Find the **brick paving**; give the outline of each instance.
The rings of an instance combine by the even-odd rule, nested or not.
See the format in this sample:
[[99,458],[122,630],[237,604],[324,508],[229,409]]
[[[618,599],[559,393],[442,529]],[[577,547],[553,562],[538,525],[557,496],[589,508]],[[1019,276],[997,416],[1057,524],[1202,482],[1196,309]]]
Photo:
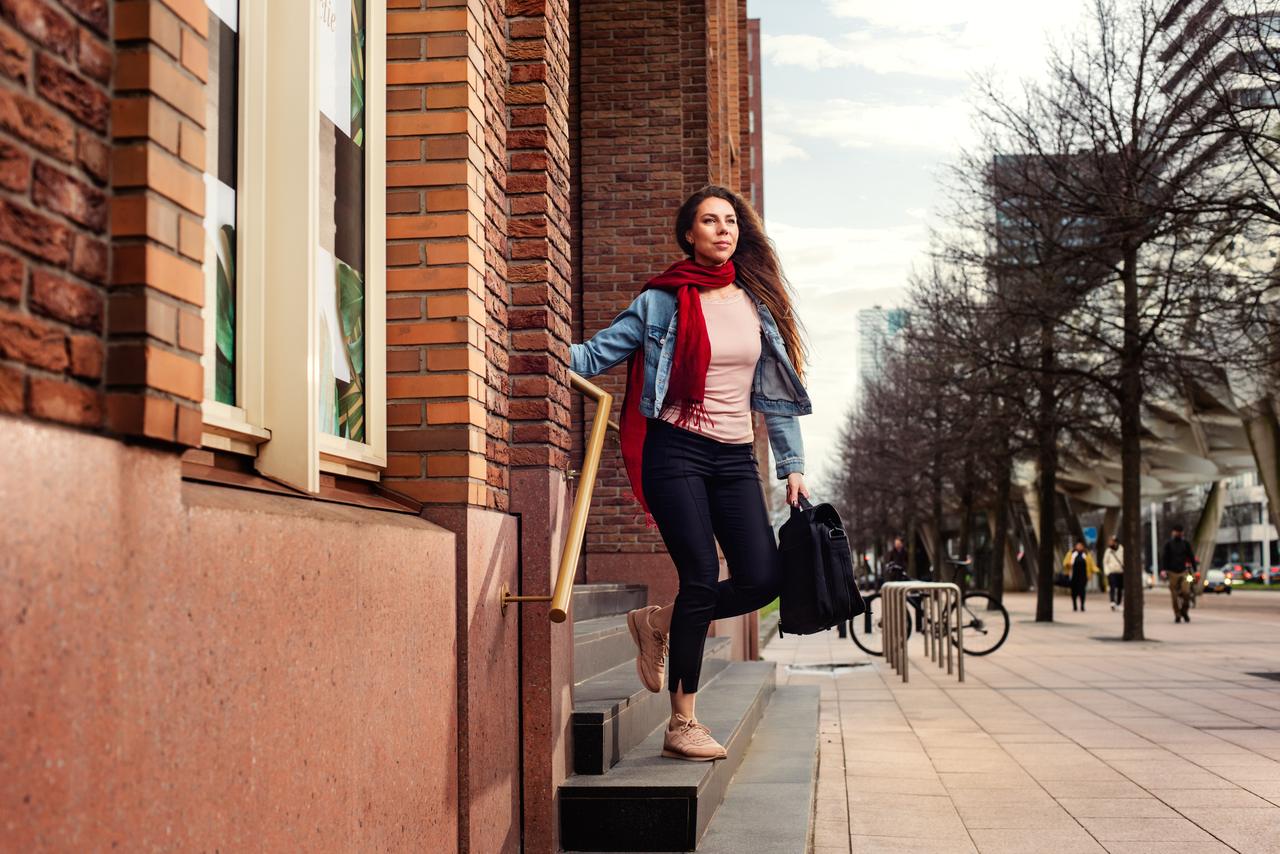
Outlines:
[[[821,685],[820,764],[814,832],[815,854],[967,854],[1215,854],[1280,852],[1280,682],[1248,674],[1280,671],[1280,592],[1244,591],[1202,598],[1189,624],[1174,624],[1165,590],[1148,591],[1145,643],[1119,643],[1121,614],[1108,610],[1104,596],[1090,596],[1090,611],[1072,614],[1069,600],[1057,599],[1054,624],[1035,624],[1033,594],[1007,595],[1013,625],[1006,645],[988,658],[968,657],[963,685],[928,661],[913,635],[911,681],[906,684],[878,658],[846,675],[789,674],[780,666],[779,683]],[[832,631],[815,636],[774,639],[761,655],[780,664],[869,661],[857,647]]]

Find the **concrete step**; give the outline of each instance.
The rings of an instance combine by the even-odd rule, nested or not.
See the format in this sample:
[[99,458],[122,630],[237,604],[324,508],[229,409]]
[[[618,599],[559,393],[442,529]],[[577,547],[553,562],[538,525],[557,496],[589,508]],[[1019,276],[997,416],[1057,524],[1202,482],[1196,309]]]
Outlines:
[[630,660],[635,661],[636,647],[628,628],[626,615],[616,615],[583,621],[574,620],[574,683],[578,684]]
[[[574,739],[574,774],[603,775],[670,716],[669,692],[650,693],[641,683],[635,665],[635,647],[627,634],[631,651],[628,660],[574,687],[574,710],[571,720]],[[703,684],[723,671],[731,660],[732,646],[730,638],[709,637],[704,646],[701,680]]]
[[560,789],[561,842],[567,852],[670,852],[696,849],[726,791],[775,689],[775,664],[771,662],[731,662],[716,678],[702,681],[697,702],[697,717],[725,747],[728,759],[709,762],[691,762],[661,757],[664,727],[658,727],[603,776],[578,775],[567,779]]
[[778,686],[742,762],[698,849],[699,854],[777,854],[781,852],[804,852],[808,849],[817,766],[819,705],[820,689],[817,685]]
[[586,621],[608,616],[623,615],[630,611],[648,605],[648,586],[641,584],[582,584],[573,586],[572,603],[574,621]]

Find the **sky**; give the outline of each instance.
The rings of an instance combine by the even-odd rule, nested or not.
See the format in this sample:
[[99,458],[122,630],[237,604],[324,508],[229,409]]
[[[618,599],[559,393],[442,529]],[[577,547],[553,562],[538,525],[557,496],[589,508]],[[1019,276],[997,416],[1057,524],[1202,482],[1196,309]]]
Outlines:
[[748,16],[761,19],[765,227],[778,248],[784,269],[799,296],[799,314],[808,332],[811,357],[806,379],[815,413],[802,419],[808,485],[819,485],[832,468],[837,436],[856,394],[856,319],[859,309],[903,303],[910,271],[923,265],[929,228],[942,201],[938,180],[969,136],[970,71],[993,68],[1010,83],[1043,72],[1048,37],[1056,37],[1079,20],[1086,0],[1039,3],[1016,0],[748,0]]

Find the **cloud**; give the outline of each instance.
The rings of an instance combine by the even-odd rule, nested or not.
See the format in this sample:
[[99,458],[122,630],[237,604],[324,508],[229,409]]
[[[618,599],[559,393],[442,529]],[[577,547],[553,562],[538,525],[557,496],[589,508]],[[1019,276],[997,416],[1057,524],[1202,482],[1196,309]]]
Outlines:
[[1035,10],[1023,0],[986,0],[982,2],[959,3],[954,0],[915,0],[908,4],[885,3],[881,0],[826,0],[826,5],[835,17],[861,19],[874,26],[907,30],[948,30],[974,21],[1012,14],[1023,17],[1035,17]]
[[796,159],[805,160],[809,159],[808,153],[791,141],[789,137],[769,129],[767,124],[762,130],[765,163],[779,163],[789,159]]
[[901,287],[905,284],[913,261],[920,259],[929,246],[929,231],[924,223],[882,228],[798,227],[770,220],[766,224],[767,233],[777,248],[780,260],[789,279],[803,298],[856,290],[872,290]]
[[996,67],[1020,76],[1043,71],[1045,38],[1061,31],[1064,23],[1074,22],[1085,7],[1082,3],[1028,3],[1023,0],[986,0],[982,2],[957,2],[953,0],[922,0],[910,3],[887,3],[882,0],[828,0],[827,7],[837,18],[850,20],[850,32],[824,35],[802,34],[762,35],[762,52],[773,64],[798,66],[813,71],[854,66],[882,74],[903,73],[941,78],[964,79],[975,70]]
[[797,310],[808,334],[810,357],[805,383],[814,405],[814,414],[801,420],[806,449],[806,470],[817,480],[829,472],[837,449],[837,438],[857,386],[853,348],[858,311],[878,305],[891,306],[905,301],[907,280],[913,261],[919,264],[928,245],[928,229],[922,224],[876,229],[798,227],[771,220],[766,223],[767,232],[776,245],[782,265],[797,293]]
[[929,148],[941,151],[953,151],[956,145],[970,140],[969,107],[961,97],[956,97],[932,104],[874,104],[842,99],[811,101],[765,99],[765,127],[777,126],[786,127],[794,134],[835,141],[842,147],[865,148],[880,146]]
[[795,65],[813,72],[828,68],[859,67],[881,74],[905,73],[944,78],[965,79],[978,58],[966,47],[954,44],[952,39],[939,34],[927,34],[908,36],[861,31],[836,37],[836,44],[823,37],[808,35],[762,35],[761,48],[764,56],[777,65]]
[[777,65],[796,65],[811,71],[816,71],[826,68],[861,65],[860,59],[854,51],[834,46],[826,39],[818,36],[801,34],[775,35],[764,33],[761,37],[761,53]]

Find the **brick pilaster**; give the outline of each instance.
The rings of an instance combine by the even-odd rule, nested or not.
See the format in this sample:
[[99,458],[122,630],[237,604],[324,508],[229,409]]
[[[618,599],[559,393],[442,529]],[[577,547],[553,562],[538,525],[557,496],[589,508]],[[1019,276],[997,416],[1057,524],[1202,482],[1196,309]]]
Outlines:
[[489,379],[491,372],[486,279],[491,266],[487,207],[489,174],[486,148],[487,8],[478,0],[390,0],[388,19],[388,219],[387,223],[388,361],[388,484],[422,502],[496,505],[488,480]]
[[203,371],[199,361],[204,339],[201,317],[204,294],[205,235],[201,222],[205,212],[203,175],[206,102],[208,11],[203,3],[162,3],[157,0],[126,0],[115,5],[114,36],[117,48],[111,116],[113,199],[111,205],[112,262],[106,379],[108,425],[113,431],[200,446],[202,430]]
[[508,224],[510,263],[507,274],[511,284],[510,343],[512,465],[567,468],[569,443],[568,353],[570,306],[568,87],[569,71],[568,9],[566,0],[508,0],[510,72],[506,95],[509,111],[507,188],[510,217]]
[[485,214],[485,303],[487,315],[485,352],[487,361],[485,400],[487,413],[485,455],[486,505],[504,511],[510,507],[510,466],[512,431],[509,416],[511,385],[509,374],[509,354],[511,343],[509,324],[510,289],[508,267],[510,260],[508,190],[508,118],[507,84],[509,69],[507,12],[501,0],[486,0],[484,5],[486,38],[484,54],[486,85],[484,93]]

